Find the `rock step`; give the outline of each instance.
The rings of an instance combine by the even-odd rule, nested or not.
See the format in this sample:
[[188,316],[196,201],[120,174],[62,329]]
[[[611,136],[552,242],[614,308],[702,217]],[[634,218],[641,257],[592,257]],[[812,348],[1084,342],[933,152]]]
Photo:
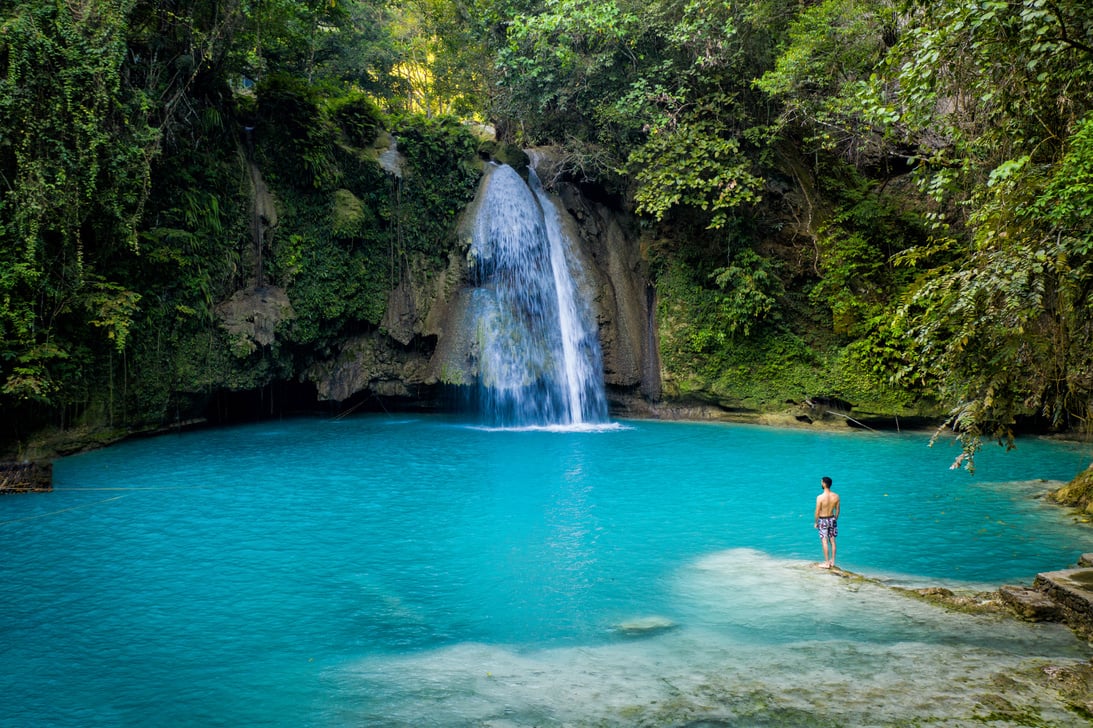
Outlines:
[[1021,618],[1030,621],[1065,621],[1065,615],[1059,604],[1041,590],[1034,588],[1011,586],[1000,586],[999,593],[1001,601],[1007,605]]
[[1033,588],[1041,592],[1058,604],[1067,623],[1080,624],[1088,628],[1093,628],[1093,568],[1084,567],[1038,574],[1033,584]]
[[1071,628],[1088,635],[1093,635],[1093,554],[1083,554],[1079,559],[1077,568],[1041,573],[1037,575],[1031,587],[1003,586],[998,591],[1001,600],[1022,618],[1032,621],[1055,621],[1067,623]]

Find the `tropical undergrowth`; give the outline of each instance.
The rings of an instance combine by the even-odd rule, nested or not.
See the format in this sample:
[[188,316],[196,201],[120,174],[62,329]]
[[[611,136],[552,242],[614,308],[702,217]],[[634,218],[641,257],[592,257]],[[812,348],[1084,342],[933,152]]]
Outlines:
[[[7,122],[37,110],[35,139],[22,146],[0,145],[6,179],[17,187],[0,205],[3,253],[15,266],[4,266],[0,320],[4,333],[0,357],[0,403],[5,413],[4,440],[17,442],[44,428],[74,429],[82,423],[128,431],[200,417],[216,393],[255,390],[297,380],[311,362],[329,356],[349,335],[378,330],[390,290],[404,277],[443,268],[454,243],[454,221],[473,194],[478,176],[475,137],[456,119],[382,110],[373,96],[345,83],[306,81],[297,75],[273,73],[246,88],[205,66],[178,92],[181,111],[163,121],[152,104],[144,117],[131,111],[147,101],[143,88],[161,82],[149,69],[130,69],[125,61],[127,5],[119,2],[116,15],[100,16],[118,49],[103,69],[73,55],[69,106],[32,105],[24,97],[55,92],[58,81],[37,74],[33,59],[74,53],[101,38],[81,39],[88,23],[60,8],[23,9],[4,26],[24,38],[33,23],[63,34],[38,33],[38,45],[6,46],[2,59],[12,82],[0,86],[0,108]],[[268,287],[285,291],[292,307],[270,343],[247,341],[224,330],[217,306],[239,294],[259,294]],[[395,138],[405,161],[400,177],[380,167],[378,140]],[[256,179],[269,187],[277,220],[255,218]],[[112,124],[70,128],[76,103]],[[65,214],[51,212],[32,200],[47,202]]]
[[924,234],[919,218],[901,207],[902,196],[876,193],[875,184],[855,172],[853,167],[831,160],[829,176],[818,180],[829,202],[822,219],[809,229],[808,247],[784,244],[784,236],[762,230],[778,212],[762,205],[740,210],[730,222],[715,229],[703,224],[708,218],[677,214],[670,220],[670,230],[647,244],[650,272],[657,282],[659,334],[668,392],[691,398],[709,398],[725,405],[762,411],[781,410],[814,398],[834,398],[853,404],[858,412],[899,416],[941,414],[929,388],[902,386],[896,376],[908,366],[908,336],[899,327],[894,308],[914,275],[898,265],[898,254],[917,245]]

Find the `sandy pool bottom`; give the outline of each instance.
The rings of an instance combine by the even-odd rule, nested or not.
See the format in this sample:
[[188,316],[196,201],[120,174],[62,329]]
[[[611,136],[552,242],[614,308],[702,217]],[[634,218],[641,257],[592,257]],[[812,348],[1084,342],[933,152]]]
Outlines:
[[719,726],[1087,726],[1093,699],[1088,693],[1091,649],[1060,625],[1030,625],[1003,617],[958,613],[909,597],[871,581],[838,577],[807,562],[773,559],[755,550],[737,549],[709,555],[681,569],[672,583],[677,602],[670,615],[621,615],[611,638],[598,645],[547,649],[467,643],[412,655],[374,657],[328,670],[325,678],[344,698],[319,723],[388,726],[685,726],[692,728]]

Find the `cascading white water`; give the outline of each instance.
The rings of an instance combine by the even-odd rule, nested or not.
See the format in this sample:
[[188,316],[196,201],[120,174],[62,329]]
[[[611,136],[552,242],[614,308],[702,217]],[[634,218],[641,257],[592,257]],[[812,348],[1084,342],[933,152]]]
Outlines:
[[491,424],[503,427],[596,424],[607,420],[607,408],[602,375],[602,355],[588,303],[580,298],[569,263],[570,242],[564,233],[557,207],[542,188],[532,169],[527,184],[511,167],[504,165],[490,171],[474,223],[471,246],[478,287],[473,294],[479,371],[478,389],[480,410]]

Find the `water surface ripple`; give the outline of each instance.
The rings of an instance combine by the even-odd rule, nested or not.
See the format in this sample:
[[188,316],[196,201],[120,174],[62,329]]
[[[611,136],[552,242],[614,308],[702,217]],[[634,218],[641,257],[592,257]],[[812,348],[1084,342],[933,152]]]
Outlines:
[[[54,493],[0,498],[0,667],[7,679],[0,697],[1,726],[355,726],[904,725],[911,723],[1022,725],[1084,725],[1039,683],[1045,666],[1076,665],[1092,656],[1065,628],[953,613],[898,595],[883,585],[939,584],[968,589],[1029,582],[1037,572],[1067,567],[1093,548],[1093,531],[1036,497],[1090,462],[1089,446],[1028,439],[1015,452],[987,449],[974,476],[948,468],[956,449],[918,434],[819,433],[744,426],[630,421],[584,430],[487,430],[442,417],[365,416],[338,420],[296,420],[139,440],[57,461]],[[845,505],[838,544],[841,567],[877,578],[879,583],[842,579],[812,567],[822,557],[811,514],[821,475],[831,475]],[[1013,709],[999,717],[997,697]]]

